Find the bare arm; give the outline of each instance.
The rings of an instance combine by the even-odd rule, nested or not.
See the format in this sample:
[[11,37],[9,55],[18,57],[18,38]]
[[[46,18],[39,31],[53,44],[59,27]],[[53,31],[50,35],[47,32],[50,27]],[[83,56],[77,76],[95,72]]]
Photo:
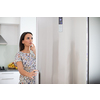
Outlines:
[[30,73],[26,71],[23,69],[23,65],[21,61],[18,61],[17,63],[18,71],[19,71],[21,75],[29,77],[33,79],[33,76],[37,76],[36,75],[35,71],[38,71],[36,70],[33,71],[31,72]]
[[34,43],[33,45],[30,49],[32,50],[35,55],[35,59],[36,57],[36,49]]

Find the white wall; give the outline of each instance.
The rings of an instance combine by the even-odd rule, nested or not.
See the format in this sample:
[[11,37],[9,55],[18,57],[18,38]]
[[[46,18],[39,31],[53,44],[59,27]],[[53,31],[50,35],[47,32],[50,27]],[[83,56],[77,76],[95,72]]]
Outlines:
[[41,73],[41,83],[47,83],[51,84],[51,83],[55,84],[60,83],[58,84],[76,83],[76,84],[78,83],[82,84],[86,83],[86,44],[86,18],[84,17],[85,18],[64,17],[63,20],[63,32],[59,32],[58,25],[58,18],[56,17],[48,18],[50,17],[42,17],[38,18],[37,19],[37,28],[38,26],[37,33],[37,38],[38,46],[37,44],[38,49],[37,54],[37,66]]
[[18,45],[19,44],[18,41],[19,43],[18,39],[20,34],[19,33],[19,25],[17,25],[9,24],[11,25],[7,24],[1,24],[1,28],[0,26],[1,30],[0,32],[4,39],[6,40],[8,46],[9,45]]
[[0,24],[20,24],[20,17],[0,17]]
[[32,32],[33,34],[33,42],[35,45],[36,47],[36,17],[21,17],[20,20],[20,35],[24,32]]
[[19,25],[13,24],[1,24],[0,27],[0,33],[7,43],[6,45],[0,45],[0,64],[1,66],[5,66],[5,68],[7,68],[9,63],[14,62],[15,58],[15,55],[18,51],[18,47],[19,41],[18,41],[20,33],[19,35]]

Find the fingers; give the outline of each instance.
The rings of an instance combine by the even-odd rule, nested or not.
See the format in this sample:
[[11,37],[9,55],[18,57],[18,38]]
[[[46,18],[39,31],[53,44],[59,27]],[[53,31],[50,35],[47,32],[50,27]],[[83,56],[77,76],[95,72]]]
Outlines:
[[37,74],[38,73],[34,73],[35,77]]
[[34,47],[35,47],[34,43],[33,46]]
[[36,76],[37,74],[38,73],[33,73],[33,76]]
[[30,77],[31,79],[35,79],[32,77],[34,76]]
[[35,72],[39,70],[37,70],[32,70],[34,71],[30,72],[30,78],[33,79],[35,78],[32,78],[38,74]]
[[32,74],[32,76],[36,76],[37,74],[37,73],[33,71]]
[[32,44],[34,45],[33,42]]
[[33,71],[29,73],[29,77],[32,79],[34,79],[34,75],[35,76],[38,74],[35,72],[39,70],[33,70]]
[[36,73],[29,78],[34,79],[33,77],[37,75],[37,73]]
[[30,48],[34,47],[36,46],[32,43],[30,47],[32,47]]
[[33,70],[34,72],[37,71],[38,73],[38,70]]
[[35,46],[33,43],[31,44],[34,46]]
[[37,74],[38,73],[35,73],[35,77]]

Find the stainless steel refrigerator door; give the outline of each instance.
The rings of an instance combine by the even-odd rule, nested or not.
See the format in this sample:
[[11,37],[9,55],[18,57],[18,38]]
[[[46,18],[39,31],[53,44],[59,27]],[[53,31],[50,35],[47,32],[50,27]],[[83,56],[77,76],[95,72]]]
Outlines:
[[89,17],[89,84],[100,84],[100,17]]

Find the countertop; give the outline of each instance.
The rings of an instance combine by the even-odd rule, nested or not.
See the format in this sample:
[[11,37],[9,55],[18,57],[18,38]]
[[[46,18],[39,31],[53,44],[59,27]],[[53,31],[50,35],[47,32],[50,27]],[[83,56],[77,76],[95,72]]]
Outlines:
[[18,72],[18,70],[16,69],[8,69],[4,70],[0,70],[0,72]]

